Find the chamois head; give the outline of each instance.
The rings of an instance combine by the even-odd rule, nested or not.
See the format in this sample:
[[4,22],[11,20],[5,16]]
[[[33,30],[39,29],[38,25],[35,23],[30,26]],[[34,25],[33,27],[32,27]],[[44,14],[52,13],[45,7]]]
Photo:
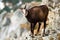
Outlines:
[[19,9],[23,12],[24,17],[25,16],[27,16],[28,12],[28,10],[26,8],[27,5],[26,4],[24,5]]

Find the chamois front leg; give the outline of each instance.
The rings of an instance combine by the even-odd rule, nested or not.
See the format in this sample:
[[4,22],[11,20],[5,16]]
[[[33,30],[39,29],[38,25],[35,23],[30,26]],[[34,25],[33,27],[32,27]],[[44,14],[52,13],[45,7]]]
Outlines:
[[34,36],[33,37],[34,34],[34,30],[36,23],[31,23],[31,33],[33,38]]

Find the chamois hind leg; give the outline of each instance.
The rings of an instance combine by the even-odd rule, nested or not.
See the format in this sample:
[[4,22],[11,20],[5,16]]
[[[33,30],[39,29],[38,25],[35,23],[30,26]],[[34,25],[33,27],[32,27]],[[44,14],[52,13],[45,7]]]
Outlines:
[[35,34],[36,36],[39,32],[41,23],[39,23],[39,28],[38,26],[37,33]]
[[45,32],[46,26],[46,21],[44,21],[44,27],[43,36],[45,36]]
[[34,34],[34,30],[36,23],[31,23],[31,29],[32,37],[35,37],[33,36]]

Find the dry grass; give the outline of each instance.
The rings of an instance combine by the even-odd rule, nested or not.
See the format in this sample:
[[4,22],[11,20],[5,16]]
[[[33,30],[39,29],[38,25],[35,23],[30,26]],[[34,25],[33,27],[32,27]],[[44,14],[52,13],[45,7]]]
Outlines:
[[57,39],[60,40],[60,33],[57,34]]
[[54,40],[54,39],[51,35],[50,40]]

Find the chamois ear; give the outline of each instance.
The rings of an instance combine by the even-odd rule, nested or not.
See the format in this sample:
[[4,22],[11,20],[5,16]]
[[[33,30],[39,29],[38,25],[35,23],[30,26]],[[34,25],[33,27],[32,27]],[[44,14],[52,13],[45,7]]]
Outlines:
[[24,8],[25,10],[26,8],[26,3]]

